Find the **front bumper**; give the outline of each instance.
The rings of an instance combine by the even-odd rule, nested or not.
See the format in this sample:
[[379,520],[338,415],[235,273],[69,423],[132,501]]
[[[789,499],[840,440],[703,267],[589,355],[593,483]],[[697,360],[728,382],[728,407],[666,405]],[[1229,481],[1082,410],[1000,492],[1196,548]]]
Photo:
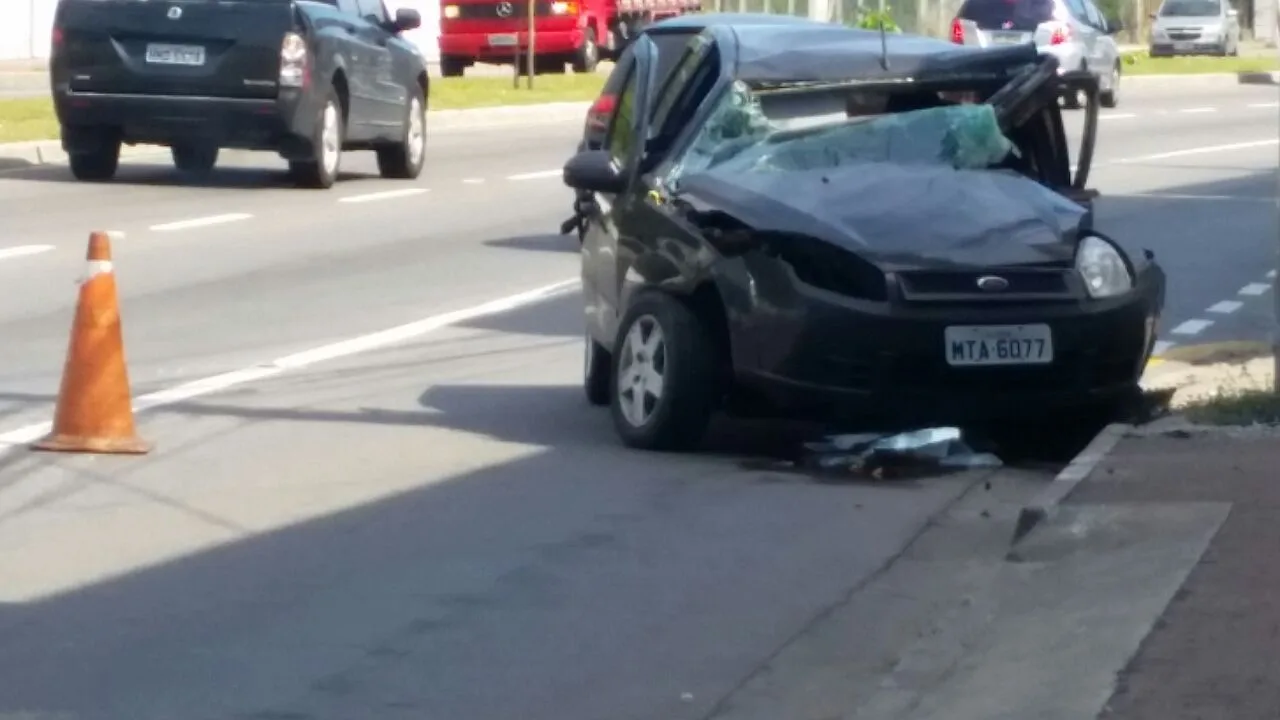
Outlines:
[[[758,399],[790,416],[821,418],[857,416],[888,417],[900,422],[957,423],[1026,418],[1044,418],[1059,411],[1100,405],[1126,396],[1136,389],[1156,336],[1165,293],[1165,277],[1157,266],[1149,266],[1139,277],[1136,289],[1124,298],[1082,302],[890,305],[853,301],[820,291],[803,291],[797,305],[763,313],[763,321],[737,330],[734,342],[738,381]],[[961,367],[950,366],[946,357],[945,328],[960,325],[1049,325],[1054,351],[1050,364]]]
[[1195,40],[1165,40],[1153,41],[1149,47],[1149,55],[1154,56],[1165,56],[1211,54],[1217,54],[1223,52],[1226,48],[1226,41],[1221,38],[1202,38]]
[[[278,98],[263,99],[73,92],[64,87],[54,90],[55,110],[63,130],[63,147],[69,152],[81,149],[102,137],[100,130],[109,130],[125,143],[166,145],[183,142],[207,142],[221,147],[254,150],[277,150],[289,154],[307,154],[311,149],[306,140],[313,134],[318,108],[310,107],[303,92],[284,90]],[[96,132],[76,132],[82,128],[92,129]]]
[[[496,32],[442,33],[439,37],[440,56],[463,58],[479,62],[498,64],[511,63],[517,52],[524,54],[529,50],[528,32]],[[580,27],[567,30],[535,30],[534,49],[535,55],[567,55],[576,52],[583,42],[584,34]],[[515,45],[493,45],[493,39],[497,37],[508,37],[512,35],[516,37]]]

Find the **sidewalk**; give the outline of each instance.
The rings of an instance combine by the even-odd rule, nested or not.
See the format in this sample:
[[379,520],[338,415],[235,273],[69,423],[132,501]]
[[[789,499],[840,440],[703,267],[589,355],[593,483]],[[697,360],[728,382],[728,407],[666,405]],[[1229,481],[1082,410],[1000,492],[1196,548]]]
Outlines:
[[1280,717],[1280,562],[1280,432],[1259,427],[1192,431],[1176,430],[1124,438],[1066,502],[1068,506],[1141,504],[1155,512],[1162,506],[1213,503],[1229,503],[1229,514],[1196,567],[1117,680],[1115,691],[1099,720],[1274,720]]

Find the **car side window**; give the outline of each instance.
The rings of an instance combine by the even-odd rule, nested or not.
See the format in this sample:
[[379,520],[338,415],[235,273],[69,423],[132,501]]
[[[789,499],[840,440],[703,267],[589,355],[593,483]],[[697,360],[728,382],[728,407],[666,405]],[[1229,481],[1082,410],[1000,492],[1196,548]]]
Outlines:
[[360,17],[362,14],[359,6],[356,0],[335,0],[334,3],[342,14],[354,17]]
[[1072,16],[1081,21],[1085,22],[1089,22],[1088,14],[1084,6],[1083,0],[1066,0],[1066,5]]
[[1104,19],[1102,14],[1093,2],[1089,0],[1084,0],[1087,20],[1093,26],[1101,29],[1104,25]]
[[359,10],[360,16],[375,23],[383,23],[387,21],[389,17],[382,0],[356,0]]
[[638,82],[635,63],[629,70],[623,89],[618,97],[616,108],[612,118],[605,145],[614,163],[620,167],[626,166],[636,142],[633,118],[634,118],[637,86]]
[[658,94],[658,99],[652,119],[654,129],[663,127],[680,94],[696,71],[704,54],[703,51],[706,41],[700,34],[690,39],[682,56],[677,62]]

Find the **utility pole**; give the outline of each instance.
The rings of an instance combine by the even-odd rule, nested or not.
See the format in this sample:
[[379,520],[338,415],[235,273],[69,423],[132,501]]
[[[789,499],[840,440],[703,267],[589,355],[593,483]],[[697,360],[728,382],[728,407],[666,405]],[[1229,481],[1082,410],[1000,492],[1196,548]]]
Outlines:
[[532,90],[534,85],[535,65],[535,32],[537,0],[526,0],[527,6],[528,31],[527,72],[527,89]]
[[[1275,266],[1272,271],[1273,325],[1272,350],[1273,354],[1273,392],[1280,395],[1280,150],[1278,148],[1276,176],[1277,187],[1276,208],[1277,232],[1275,249],[1276,253],[1276,259]],[[1273,12],[1275,51],[1280,58],[1280,0],[1275,0],[1275,6]]]

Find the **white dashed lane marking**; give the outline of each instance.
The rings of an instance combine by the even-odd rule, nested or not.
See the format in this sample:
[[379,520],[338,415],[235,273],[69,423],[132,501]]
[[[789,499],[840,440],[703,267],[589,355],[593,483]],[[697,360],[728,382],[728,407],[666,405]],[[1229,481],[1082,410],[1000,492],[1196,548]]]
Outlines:
[[1243,305],[1241,301],[1225,300],[1217,303],[1207,308],[1207,312],[1218,314],[1230,314],[1240,309]]
[[548,178],[560,176],[564,172],[560,169],[550,170],[524,173],[508,176],[506,180],[517,181],[521,181]]
[[0,248],[0,260],[10,259],[30,256],[44,253],[56,249],[51,245],[24,245],[5,248]]
[[1171,334],[1176,335],[1194,335],[1198,334],[1213,324],[1213,321],[1198,319],[1192,319],[1183,322],[1171,330]]
[[1217,111],[1217,108],[1209,107],[1199,107],[1197,108],[1188,108],[1179,110],[1179,112],[1186,114],[1213,113]]
[[1270,286],[1264,283],[1251,283],[1241,288],[1238,292],[1239,295],[1252,296],[1260,296],[1266,293],[1270,288]]
[[254,215],[243,213],[231,213],[184,220],[151,226],[149,230],[160,232],[174,231],[218,225],[251,219]]
[[344,197],[339,199],[338,202],[351,203],[361,203],[400,198],[422,194],[428,192],[428,188],[406,188],[404,189],[384,191]]

